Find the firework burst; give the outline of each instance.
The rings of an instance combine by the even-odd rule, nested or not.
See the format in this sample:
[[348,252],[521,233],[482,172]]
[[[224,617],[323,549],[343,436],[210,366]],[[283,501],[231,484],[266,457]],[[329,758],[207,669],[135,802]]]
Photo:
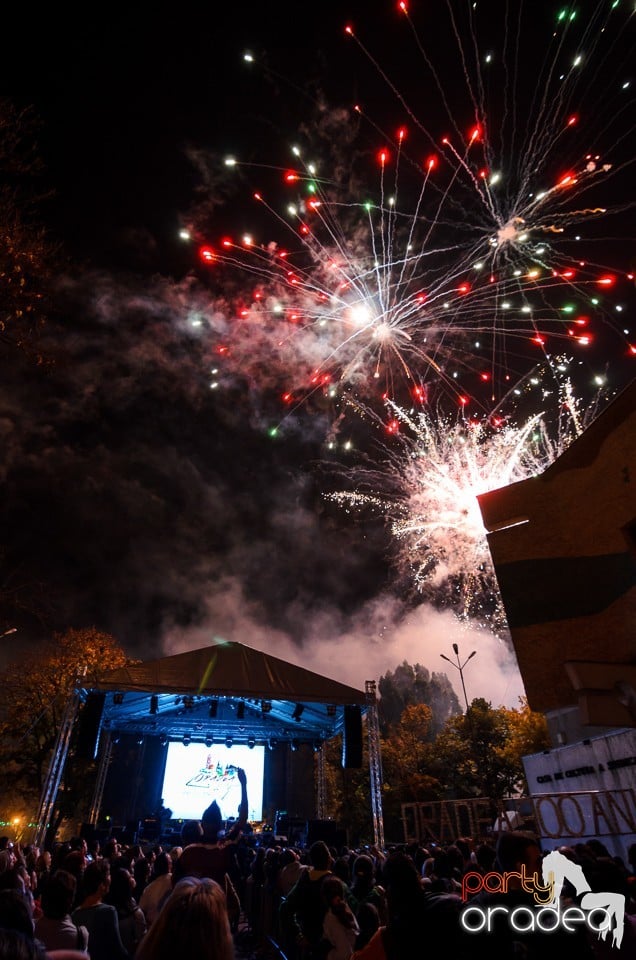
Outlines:
[[[188,235],[198,238],[201,260],[214,269],[235,269],[244,281],[225,340],[217,345],[226,371],[260,382],[276,383],[285,404],[292,409],[317,391],[335,401],[342,395],[424,403],[446,395],[463,406],[472,401],[483,409],[498,403],[538,360],[564,347],[584,352],[593,346],[600,325],[610,327],[624,355],[633,351],[621,312],[632,285],[626,267],[608,269],[595,254],[602,241],[594,225],[626,204],[607,201],[609,183],[626,172],[625,139],[633,130],[633,97],[625,69],[629,59],[625,38],[630,21],[616,4],[598,3],[584,22],[571,9],[537,26],[536,8],[522,3],[494,29],[490,10],[484,16],[470,4],[460,16],[449,1],[436,18],[449,32],[443,43],[423,43],[405,2],[398,8],[412,43],[407,65],[394,80],[349,24],[344,33],[371,67],[370,84],[381,82],[405,124],[384,123],[359,104],[348,110],[328,110],[322,102],[319,121],[305,126],[302,147],[292,147],[289,167],[226,161],[246,178],[276,176],[270,190],[254,189],[252,198],[266,216],[254,232],[207,243],[201,224]],[[431,116],[427,123],[401,90],[415,70]],[[275,240],[260,240],[259,233],[274,226]],[[376,172],[368,189],[372,155]]]
[[482,494],[542,473],[590,423],[603,399],[600,392],[592,406],[576,398],[570,380],[552,366],[548,370],[557,375],[556,386],[550,385],[544,371],[536,371],[526,385],[540,391],[545,408],[519,424],[495,418],[476,420],[404,409],[387,399],[386,404],[393,428],[394,444],[385,448],[386,462],[377,468],[357,467],[347,473],[347,482],[352,489],[326,494],[327,498],[363,517],[371,513],[381,516],[389,529],[393,545],[393,559],[399,576],[420,598],[441,609],[451,609],[460,620],[479,622],[500,636],[506,632],[506,621],[477,498]]

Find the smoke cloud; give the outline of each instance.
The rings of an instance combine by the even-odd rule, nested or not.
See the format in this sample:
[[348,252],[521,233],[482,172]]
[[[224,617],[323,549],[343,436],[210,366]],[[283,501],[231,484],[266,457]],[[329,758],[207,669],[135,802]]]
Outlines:
[[232,360],[221,369],[219,350],[232,320],[227,297],[215,297],[190,276],[179,282],[93,274],[63,281],[64,320],[50,323],[44,348],[52,363],[35,369],[22,362],[6,368],[0,395],[0,428],[4,455],[0,468],[4,582],[20,580],[28,597],[27,612],[11,611],[20,628],[15,640],[20,650],[56,630],[94,626],[113,634],[132,657],[152,658],[202,646],[219,636],[247,644],[360,689],[405,661],[447,673],[462,701],[458,675],[438,657],[457,641],[462,651],[478,650],[465,675],[469,697],[484,696],[496,705],[517,706],[522,685],[508,646],[487,632],[458,623],[453,616],[407,599],[396,586],[391,565],[389,535],[380,522],[362,526],[325,501],[322,483],[330,469],[324,441],[330,430],[330,411],[315,403],[281,420],[277,376],[247,374]]

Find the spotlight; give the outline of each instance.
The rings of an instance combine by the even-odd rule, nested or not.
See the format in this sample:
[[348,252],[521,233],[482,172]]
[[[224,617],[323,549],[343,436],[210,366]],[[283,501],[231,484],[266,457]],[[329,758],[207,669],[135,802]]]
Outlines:
[[263,714],[271,712],[272,708],[272,702],[265,700],[261,700],[261,710]]
[[209,704],[209,718],[216,718],[218,709],[218,700],[211,700]]
[[160,738],[160,745],[163,747],[167,746],[168,740],[167,736],[163,734]]
[[296,704],[296,705],[292,714],[292,719],[296,721],[296,722],[300,722],[301,717],[304,711],[304,705],[300,704]]
[[143,736],[139,736],[136,741],[137,745],[141,746],[144,742],[144,740]]
[[120,741],[120,737],[118,733],[111,738],[111,743],[117,745]]
[[276,740],[268,740],[267,742],[267,746],[270,751],[275,749],[278,745],[278,741]]
[[314,741],[312,747],[313,745],[313,752],[317,753],[321,750],[323,745],[321,741]]
[[225,742],[225,744],[228,749],[232,747],[233,745],[233,739],[231,736],[227,736]]
[[247,742],[248,748],[253,749],[255,745],[256,741],[254,736],[249,736]]
[[298,749],[298,745],[295,741],[291,741],[290,744],[290,750],[295,753]]
[[117,705],[121,705],[123,703],[124,699],[124,694],[119,692],[115,692],[113,695],[113,704]]
[[189,746],[191,742],[191,735],[186,733],[183,737],[182,742],[184,746]]
[[211,748],[213,744],[213,740],[212,735],[208,735],[205,739],[205,744],[207,748]]
[[243,701],[240,701],[237,706],[236,714],[237,720],[243,720],[245,713],[245,705]]
[[153,694],[150,699],[150,709],[149,711],[151,715],[156,715],[158,711],[158,696],[155,694]]

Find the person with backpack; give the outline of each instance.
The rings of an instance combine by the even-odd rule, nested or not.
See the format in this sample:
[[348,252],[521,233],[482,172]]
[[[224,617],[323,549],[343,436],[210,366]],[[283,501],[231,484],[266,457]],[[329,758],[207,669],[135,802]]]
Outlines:
[[385,925],[388,918],[388,909],[386,892],[382,886],[377,882],[376,869],[373,859],[368,854],[361,854],[356,857],[353,865],[351,891],[354,912],[358,920],[360,920],[358,915],[362,908],[369,904],[373,905],[377,910],[380,925]]
[[323,938],[323,921],[328,908],[322,892],[322,882],[325,877],[333,876],[331,854],[326,842],[319,840],[313,843],[309,850],[309,869],[303,871],[298,880],[281,903],[279,909],[280,927],[285,945],[285,949],[290,955],[290,960],[324,960],[330,947],[330,943]]

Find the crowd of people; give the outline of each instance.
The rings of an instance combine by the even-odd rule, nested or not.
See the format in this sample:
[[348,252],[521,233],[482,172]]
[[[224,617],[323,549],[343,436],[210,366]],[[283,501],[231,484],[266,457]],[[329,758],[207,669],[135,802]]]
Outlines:
[[[533,835],[515,829],[501,834],[497,842],[458,837],[453,843],[362,848],[334,848],[321,839],[301,848],[274,842],[260,846],[251,834],[243,834],[247,812],[245,774],[241,771],[242,800],[237,820],[225,824],[215,802],[203,812],[201,820],[184,822],[178,846],[122,844],[113,836],[102,844],[76,837],[45,850],[0,838],[0,960],[191,960],[235,960],[248,957],[287,960],[416,960],[440,944],[452,960],[509,960],[576,956],[578,960],[605,960],[636,956],[636,844],[630,847],[628,861],[611,855],[598,840],[557,848],[572,866],[557,893],[561,907],[586,903],[581,896],[596,896],[595,904],[609,903],[616,893],[625,909],[616,915],[621,928],[601,934],[583,923],[548,931],[511,928],[505,910],[493,911],[498,920],[488,929],[466,929],[459,919],[468,905],[481,908],[484,916],[490,908],[537,907],[525,878],[540,875],[544,853]],[[497,884],[493,878],[506,876],[506,884]]]

